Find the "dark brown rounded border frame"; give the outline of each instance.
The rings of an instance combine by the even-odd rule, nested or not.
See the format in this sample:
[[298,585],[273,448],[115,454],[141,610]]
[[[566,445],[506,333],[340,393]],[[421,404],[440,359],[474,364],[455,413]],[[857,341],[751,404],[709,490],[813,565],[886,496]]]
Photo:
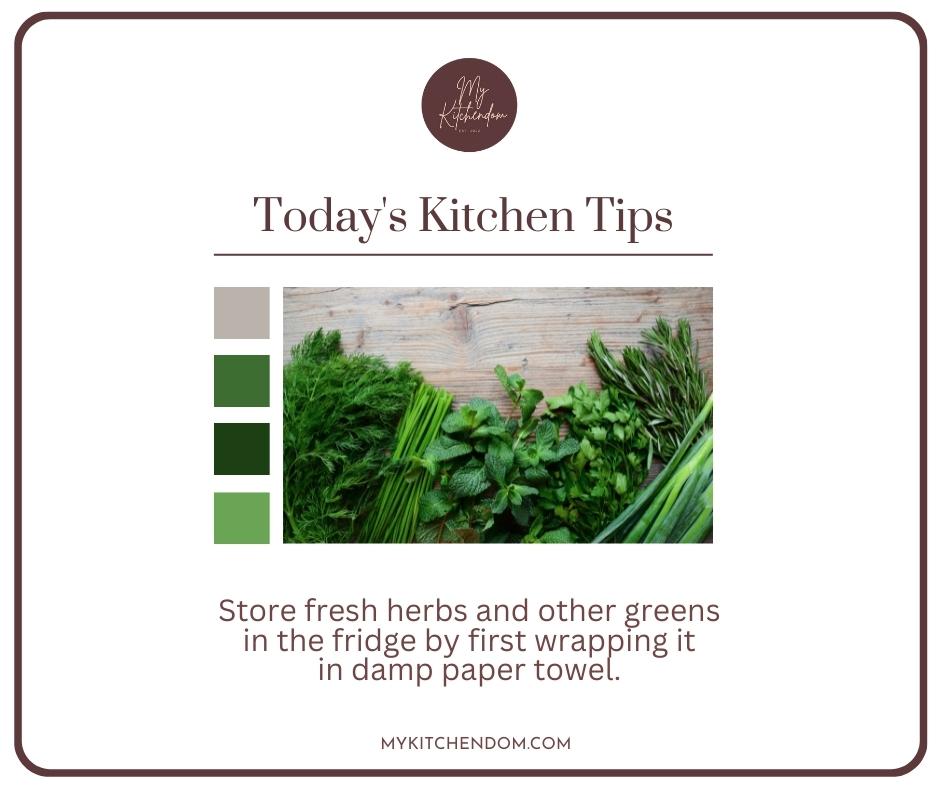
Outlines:
[[[393,777],[530,776],[559,777],[896,777],[910,773],[924,760],[927,744],[927,242],[927,40],[922,26],[908,14],[887,12],[47,12],[34,15],[25,20],[16,33],[14,47],[14,637],[14,745],[17,756],[26,769],[40,776],[99,777],[254,777],[381,776]],[[919,46],[919,373],[919,416],[921,432],[919,446],[919,644],[919,743],[912,760],[894,769],[720,769],[222,769],[126,769],[52,768],[36,765],[24,751],[22,737],[22,392],[22,48],[25,35],[34,25],[47,20],[119,20],[408,20],[425,19],[450,20],[836,20],[895,20],[911,28]]]

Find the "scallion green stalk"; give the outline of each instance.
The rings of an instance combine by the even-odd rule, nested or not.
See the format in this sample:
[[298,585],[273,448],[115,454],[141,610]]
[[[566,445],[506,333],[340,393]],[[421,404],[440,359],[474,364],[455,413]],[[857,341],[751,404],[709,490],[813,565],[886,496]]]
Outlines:
[[452,394],[423,383],[416,390],[408,407],[400,420],[396,434],[395,446],[391,456],[393,468],[384,480],[375,504],[360,532],[359,541],[377,543],[406,543],[414,541],[420,500],[430,487],[432,478],[416,461],[439,434],[442,422],[450,410]]
[[[647,541],[675,541],[679,532],[687,536],[693,529],[676,517],[679,513],[692,511],[687,506],[687,498],[678,503],[685,485],[711,484],[711,462],[714,432],[710,429],[698,437],[713,408],[713,397],[709,397],[669,462],[656,478],[645,488],[633,503],[592,540],[597,543],[619,538],[628,543]],[[709,493],[708,517],[699,524],[699,514],[695,511],[695,526],[703,539],[711,525]]]

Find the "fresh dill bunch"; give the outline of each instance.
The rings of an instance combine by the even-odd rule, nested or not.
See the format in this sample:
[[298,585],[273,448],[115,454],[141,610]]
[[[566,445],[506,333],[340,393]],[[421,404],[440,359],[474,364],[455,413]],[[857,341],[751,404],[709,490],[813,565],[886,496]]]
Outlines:
[[391,367],[382,357],[343,354],[339,332],[317,330],[292,349],[290,362],[284,367],[283,414],[284,542],[351,542],[377,494],[388,469],[398,423],[422,377],[405,362]]
[[[668,463],[708,399],[709,393],[706,378],[698,360],[698,345],[693,340],[688,320],[678,319],[675,333],[667,320],[659,316],[654,327],[643,332],[643,344],[649,348],[649,353],[638,347],[629,346],[623,349],[622,360],[618,360],[606,347],[597,332],[593,333],[588,343],[588,349],[602,380],[606,385],[617,388],[635,401],[643,411],[655,454]],[[710,417],[702,430],[710,425]]]

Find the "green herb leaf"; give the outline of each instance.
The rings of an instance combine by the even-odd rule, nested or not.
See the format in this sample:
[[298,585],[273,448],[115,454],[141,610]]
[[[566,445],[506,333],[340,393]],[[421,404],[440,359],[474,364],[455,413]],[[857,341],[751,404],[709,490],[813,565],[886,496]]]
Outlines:
[[567,526],[562,528],[554,529],[544,534],[539,538],[539,542],[545,544],[569,544],[575,542],[575,537]]
[[501,485],[505,484],[507,475],[511,464],[511,455],[508,461],[504,454],[496,450],[487,451],[484,462],[486,471],[491,480]]
[[443,435],[438,437],[429,445],[424,454],[425,459],[433,460],[438,463],[457,458],[471,453],[472,448],[469,444],[453,439],[447,435]]
[[476,496],[484,492],[490,485],[485,468],[482,463],[474,460],[454,472],[449,481],[448,489],[455,498],[462,498]]
[[570,409],[573,404],[573,396],[569,393],[567,394],[549,398],[546,401],[547,408],[551,411]]
[[550,420],[546,419],[540,421],[536,429],[535,436],[536,445],[540,454],[543,452],[549,452],[553,449],[558,438],[558,427]]
[[573,455],[577,454],[580,448],[580,444],[578,440],[573,437],[569,436],[559,443],[555,450],[554,454],[557,461]]
[[520,526],[527,527],[529,524],[531,519],[532,513],[530,506],[525,502],[520,500],[520,503],[513,503],[510,510],[513,518]]
[[519,401],[521,419],[523,423],[529,420],[539,403],[543,397],[543,393],[536,389],[525,389],[521,394]]
[[444,420],[442,424],[442,428],[445,433],[455,433],[467,431],[473,428],[475,413],[466,405],[460,407],[457,411],[450,413]]
[[500,514],[505,511],[509,503],[509,498],[507,488],[499,489],[493,499],[492,508],[492,512],[495,514]]
[[547,469],[542,465],[537,465],[525,469],[523,475],[526,480],[535,483],[544,481],[550,478],[550,475]]
[[454,505],[440,489],[428,491],[421,497],[419,507],[419,523],[427,523],[444,518],[452,509]]

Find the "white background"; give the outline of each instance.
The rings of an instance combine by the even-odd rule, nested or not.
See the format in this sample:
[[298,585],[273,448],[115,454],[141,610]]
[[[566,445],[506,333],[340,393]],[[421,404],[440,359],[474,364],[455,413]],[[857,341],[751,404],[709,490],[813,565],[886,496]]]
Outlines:
[[[893,768],[909,762],[916,748],[917,304],[917,49],[913,31],[897,22],[377,23],[55,23],[33,27],[24,48],[24,557],[25,749],[34,762],[47,767],[294,767]],[[719,442],[716,545],[706,548],[429,549],[381,547],[218,547],[211,545],[211,288],[221,285],[368,285],[713,285]],[[629,661],[631,673],[615,687],[507,685],[478,690],[316,684],[307,657],[239,654],[237,631],[213,620],[219,597],[292,601],[363,596],[467,600],[566,599],[721,603],[722,622],[703,630],[695,658]],[[642,243],[643,251],[711,250],[712,260],[430,262],[212,259],[212,250],[355,250],[353,237],[260,235],[251,196],[273,193],[316,208],[323,193],[360,207],[382,197],[411,208],[420,194],[450,194],[482,205],[505,193],[518,205],[578,207],[585,193],[616,193],[641,205],[674,209],[674,232]],[[436,144],[424,128],[416,104],[427,75],[447,60],[469,55],[492,60],[511,76],[520,100],[519,118],[506,140],[484,154],[458,154]],[[427,732],[571,735],[571,753],[380,753],[378,736]],[[375,233],[370,251],[469,249],[617,251],[624,239],[585,232],[568,237],[428,235]],[[19,782],[33,781],[8,751],[9,771]],[[33,7],[5,16],[10,36]],[[281,355],[275,307],[270,353]],[[927,780],[929,760],[907,780]]]

